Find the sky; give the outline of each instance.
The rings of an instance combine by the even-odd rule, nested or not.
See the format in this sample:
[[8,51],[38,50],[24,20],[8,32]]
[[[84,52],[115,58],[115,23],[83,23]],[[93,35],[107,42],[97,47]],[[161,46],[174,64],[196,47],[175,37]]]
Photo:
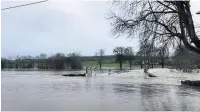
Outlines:
[[[128,39],[124,37],[117,38],[111,34],[111,27],[110,22],[107,18],[111,7],[111,4],[107,1],[97,0],[93,1],[83,0],[50,0],[47,2],[38,4],[24,7],[1,11],[1,22],[2,26],[1,45],[1,53],[2,57],[14,57],[18,55],[23,56],[31,55],[36,56],[42,53],[44,53],[50,56],[56,53],[60,52],[66,54],[74,52],[77,52],[85,56],[94,55],[96,51],[102,48],[105,49],[106,55],[110,55],[115,47],[120,46],[128,47],[129,46],[133,47],[134,51],[137,51],[139,46],[137,37],[132,39]],[[200,15],[195,14],[199,9],[200,1],[192,0],[191,5],[191,10],[195,23],[200,23]],[[2,0],[1,7],[2,8],[34,2],[32,0],[20,1],[12,0]]]

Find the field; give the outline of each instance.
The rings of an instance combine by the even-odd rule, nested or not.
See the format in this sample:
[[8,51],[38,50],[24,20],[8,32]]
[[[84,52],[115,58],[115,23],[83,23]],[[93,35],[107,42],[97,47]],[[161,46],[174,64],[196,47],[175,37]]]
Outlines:
[[[120,67],[119,63],[103,63],[102,66],[102,68],[120,68]],[[84,61],[83,64],[84,67],[95,67],[95,66],[99,67],[99,66],[96,61]],[[127,63],[123,63],[122,66],[124,68],[129,68],[129,64]]]
[[[87,67],[85,66],[91,67],[98,66],[99,68],[99,66],[96,61],[85,61],[83,62],[83,66]],[[115,68],[119,68],[119,63],[104,63],[103,62],[102,67],[108,67]],[[123,67],[129,67],[129,64],[125,63],[123,63]]]
[[[119,63],[103,63],[102,66],[102,68],[114,68],[117,69],[115,68],[119,69],[120,67]],[[95,66],[99,67],[99,66],[96,61],[84,61],[83,64],[84,67],[95,67]],[[127,63],[123,63],[122,66],[122,68],[128,68],[129,70],[129,64]],[[140,65],[132,65],[132,69],[140,69]],[[161,68],[161,65],[154,65],[154,68]],[[165,67],[167,67],[166,65]]]

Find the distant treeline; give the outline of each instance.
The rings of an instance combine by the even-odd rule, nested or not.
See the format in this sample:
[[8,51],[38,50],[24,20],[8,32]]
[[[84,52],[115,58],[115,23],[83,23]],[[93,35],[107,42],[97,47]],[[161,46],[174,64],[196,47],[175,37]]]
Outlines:
[[24,68],[31,68],[48,69],[82,69],[81,57],[78,53],[74,53],[68,54],[66,57],[65,55],[61,53],[58,53],[52,56],[48,57],[47,56],[46,54],[42,54],[39,56],[34,57],[30,56],[21,56],[20,58],[18,55],[16,59],[8,58],[1,58],[1,68],[17,68],[15,69]]
[[[97,60],[99,56],[83,56],[81,57],[82,61],[96,61]],[[102,56],[103,59],[108,60],[115,60],[116,56],[115,58],[115,55],[106,55]]]
[[[1,58],[1,68],[13,68],[17,69],[24,68],[30,69],[28,68],[48,69],[81,69],[83,68],[83,64],[81,64],[85,61],[97,61],[98,64],[98,62],[99,56],[81,56],[80,54],[76,53],[72,53],[65,56],[63,53],[58,53],[56,54],[48,57],[46,54],[40,54],[40,55],[35,57],[31,56],[18,56],[15,58],[14,59],[10,57],[6,58]],[[116,63],[118,60],[118,56],[114,55],[105,55],[101,57],[103,61],[103,63]],[[123,62],[131,58],[130,57],[130,56],[123,56]],[[132,59],[134,59],[134,56],[132,56]]]
[[[133,51],[131,47],[123,48],[125,47],[116,47],[113,51],[113,55],[105,55],[103,49],[101,49],[97,52],[96,52],[94,56],[82,56],[78,53],[71,53],[66,55],[62,53],[58,53],[52,56],[48,56],[45,54],[41,54],[38,56],[32,57],[34,56],[18,56],[14,59],[10,57],[6,58],[1,58],[1,68],[13,68],[17,69],[24,68],[28,68],[49,69],[82,69],[83,67],[83,62],[94,61],[96,61],[97,64],[93,66],[99,65],[97,66],[101,69],[102,65],[104,64],[119,63],[121,70],[123,63],[128,63],[131,70],[132,65],[140,65],[142,69],[144,65],[148,65],[148,68],[154,68],[155,65],[161,65],[162,69],[165,65],[169,66],[173,66],[173,67],[182,69],[185,68],[200,68],[200,58],[199,54],[196,54],[189,51],[183,47],[177,48],[172,56],[169,56],[169,51],[164,47],[156,48],[154,47],[153,51],[151,45],[148,46],[142,46],[138,52],[137,53],[133,53]],[[89,66],[87,63],[85,66]]]
[[[81,55],[77,53],[73,53],[69,54],[66,56],[62,53],[57,53],[57,54],[47,57],[47,55],[45,54],[40,54],[40,55],[35,57],[31,56],[18,56],[14,59],[10,57],[8,58],[1,58],[1,68],[8,68],[21,69],[25,68],[29,69],[33,68],[44,69],[81,69],[83,68],[83,64],[81,64],[85,61],[97,61],[98,64],[98,62],[99,57],[97,56],[81,56]],[[103,61],[103,63],[115,63],[119,61],[119,55],[105,55],[101,57]],[[140,60],[138,60],[142,57],[136,56],[129,56],[123,55],[125,56],[122,56],[123,63],[129,60],[130,60],[134,61],[130,64],[141,64]]]

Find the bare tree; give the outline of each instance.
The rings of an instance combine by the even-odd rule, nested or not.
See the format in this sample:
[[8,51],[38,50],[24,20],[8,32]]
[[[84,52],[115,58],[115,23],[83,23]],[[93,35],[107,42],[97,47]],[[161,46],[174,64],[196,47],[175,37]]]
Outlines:
[[103,57],[105,54],[105,53],[104,49],[100,49],[99,51],[94,54],[97,56],[97,62],[99,65],[100,70],[101,69],[103,61]]
[[9,69],[10,68],[14,67],[12,66],[13,62],[12,61],[12,57],[10,55],[8,58]]
[[64,67],[65,63],[65,55],[62,53],[56,53],[55,55],[51,57],[53,61],[52,61],[55,69],[64,69],[65,65]]
[[119,10],[121,11],[111,12],[109,19],[113,20],[112,21],[111,24],[113,27],[113,34],[117,34],[119,35],[123,34],[127,34],[128,37],[133,37],[137,34],[139,34],[139,39],[143,42],[150,41],[154,44],[158,43],[162,43],[165,46],[176,46],[181,42],[183,42],[186,48],[190,50],[199,54],[200,54],[200,39],[197,37],[190,9],[190,1],[161,1],[139,0],[141,1],[135,0],[137,1],[117,1],[112,4],[119,6]]
[[126,48],[125,49],[125,53],[126,57],[125,55],[126,59],[127,61],[128,59],[130,69],[131,69],[132,63],[132,61],[134,57],[134,53],[132,47],[128,47]]
[[40,56],[36,56],[35,59],[37,62],[37,68],[41,67],[40,66]]
[[[162,68],[163,68],[167,60],[169,55],[169,51],[168,47],[164,46],[160,45],[162,46],[157,46],[157,47],[152,43],[148,42],[144,44],[142,43],[140,44],[140,48],[137,54],[144,59],[143,60],[142,62],[144,62],[143,64],[148,65],[148,69],[149,68],[151,64],[151,68],[152,68],[155,66],[153,65],[159,62],[161,64]],[[142,69],[142,64],[141,66]]]
[[67,55],[69,56],[68,57],[70,60],[71,69],[82,69],[82,64],[81,57],[80,53],[71,53]]
[[26,57],[27,61],[26,64],[27,62],[27,68],[34,68],[34,64],[33,57],[29,55]]
[[168,47],[162,46],[157,49],[158,51],[158,56],[160,59],[160,63],[163,69],[164,67],[164,66],[167,60],[169,55],[169,51]]
[[122,64],[124,56],[125,50],[125,48],[123,47],[116,47],[113,51],[114,54],[116,54],[116,62],[117,60],[120,64],[120,70],[122,70]]
[[137,58],[139,62],[138,63],[140,66],[142,70],[143,67],[144,57],[142,53],[143,52],[139,50],[136,54]]
[[156,52],[155,47],[152,43],[148,42],[145,43],[140,43],[140,47],[139,52],[140,54],[143,58],[143,64],[147,65],[148,69],[150,66],[151,64],[153,69],[153,67],[154,59],[153,61],[154,57],[154,56]]
[[6,68],[7,66],[7,59],[6,58],[2,58],[1,56],[1,68]]
[[181,47],[177,47],[174,53],[174,55],[172,59],[173,60],[172,64],[173,62],[173,67],[174,67],[178,70],[185,72],[192,72],[192,70],[198,68],[200,63],[200,54],[195,53],[190,51],[183,46],[179,46]]
[[45,68],[45,59],[47,59],[47,55],[42,53],[40,55],[41,64],[40,68]]
[[20,66],[20,58],[18,54],[16,58],[15,68],[18,69]]

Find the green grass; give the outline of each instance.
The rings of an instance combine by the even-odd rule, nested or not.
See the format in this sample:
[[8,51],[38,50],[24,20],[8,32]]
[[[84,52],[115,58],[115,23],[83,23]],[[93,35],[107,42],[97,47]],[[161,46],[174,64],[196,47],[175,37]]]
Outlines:
[[[85,61],[83,62],[83,66],[87,67],[85,66],[91,67],[98,66],[99,68],[99,66],[96,61]],[[119,63],[103,63],[102,65],[102,69],[104,67],[119,68],[120,67]],[[129,67],[129,64],[125,63],[123,63],[122,67],[123,65],[123,69],[125,67]]]
[[[120,67],[119,63],[103,63],[102,66],[103,69],[104,67],[107,68],[120,68]],[[99,67],[99,66],[96,61],[84,61],[83,64],[84,67],[92,67],[96,66]],[[132,65],[132,69],[140,69],[140,65]],[[124,68],[129,68],[129,64],[127,63],[123,63],[122,66]],[[161,65],[155,65],[154,68],[161,68]]]
[[97,62],[95,61],[85,61],[83,62],[83,66],[87,67],[85,66],[92,67],[93,67],[97,65]]

